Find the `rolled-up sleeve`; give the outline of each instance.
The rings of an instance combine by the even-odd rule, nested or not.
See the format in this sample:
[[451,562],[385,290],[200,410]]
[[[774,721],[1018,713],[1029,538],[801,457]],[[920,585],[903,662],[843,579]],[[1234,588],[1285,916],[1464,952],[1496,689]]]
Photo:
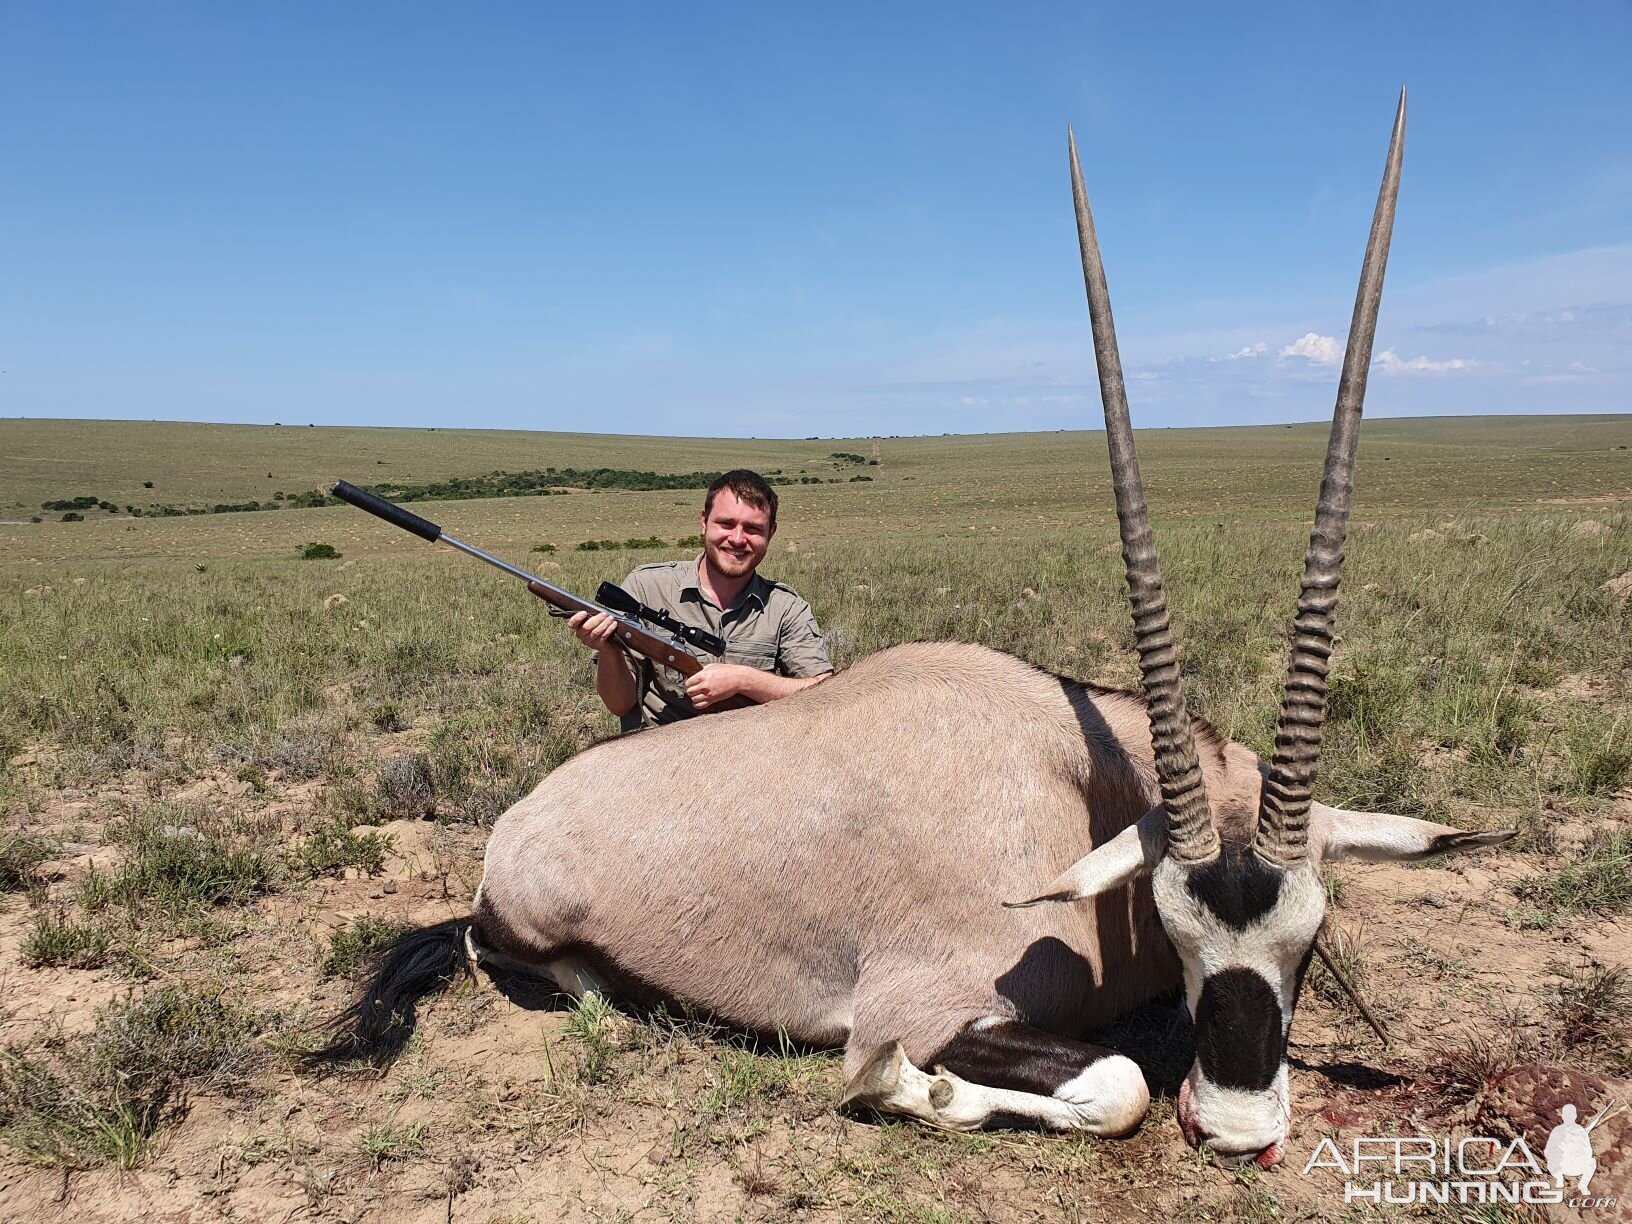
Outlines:
[[796,598],[784,617],[778,639],[778,655],[777,670],[780,674],[793,678],[807,678],[833,671],[826,640],[807,601]]

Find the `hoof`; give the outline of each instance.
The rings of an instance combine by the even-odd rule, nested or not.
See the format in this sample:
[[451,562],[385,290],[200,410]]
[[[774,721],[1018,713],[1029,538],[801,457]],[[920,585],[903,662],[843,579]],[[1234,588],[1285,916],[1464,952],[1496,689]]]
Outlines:
[[873,1104],[889,1098],[899,1087],[905,1056],[900,1042],[893,1042],[879,1047],[849,1082],[839,1103],[840,1108],[855,1102]]

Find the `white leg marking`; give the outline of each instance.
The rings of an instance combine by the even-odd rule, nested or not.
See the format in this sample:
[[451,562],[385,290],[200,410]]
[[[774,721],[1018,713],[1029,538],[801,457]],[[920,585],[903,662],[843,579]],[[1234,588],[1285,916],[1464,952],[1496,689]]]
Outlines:
[[1082,1126],[1096,1134],[1119,1135],[1128,1133],[1135,1129],[1148,1110],[1150,1098],[1147,1084],[1140,1068],[1130,1058],[1112,1054],[1091,1063],[1076,1076],[1055,1090],[1054,1097],[1071,1105],[1083,1118]]
[[537,974],[541,967],[536,963],[521,960],[487,946],[478,939],[476,925],[466,927],[464,940],[466,952],[474,966],[486,968]]
[[612,993],[605,982],[584,962],[569,957],[550,962],[546,968],[549,975],[563,992],[581,1000],[592,995],[605,999],[610,998]]
[[978,1130],[995,1116],[1020,1117],[1052,1130],[1085,1130],[1095,1135],[1120,1136],[1136,1127],[1148,1106],[1148,1091],[1138,1066],[1118,1055],[1099,1060],[1060,1089],[1073,1088],[1074,1097],[1048,1097],[1016,1090],[993,1088],[967,1081],[942,1068],[930,1075],[915,1067],[897,1045],[885,1065],[864,1071],[868,1084],[845,1099],[858,1099],[882,1111],[903,1114],[947,1129],[966,1131]]

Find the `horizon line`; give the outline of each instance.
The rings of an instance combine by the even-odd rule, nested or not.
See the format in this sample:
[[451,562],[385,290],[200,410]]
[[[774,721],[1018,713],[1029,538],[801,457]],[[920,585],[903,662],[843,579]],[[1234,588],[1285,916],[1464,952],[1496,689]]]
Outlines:
[[[482,433],[503,433],[689,441],[782,442],[872,440],[909,440],[942,438],[1024,436],[1105,432],[1103,425],[1027,430],[1000,430],[887,434],[780,435],[670,434],[552,429],[525,429],[501,426],[340,424],[220,421],[154,418],[14,416],[0,415],[0,424],[15,421],[69,424],[188,425],[240,429],[326,429]],[[1632,408],[1622,412],[1501,412],[1383,415],[1366,418],[1373,421],[1436,421],[1610,419],[1632,416]],[[1330,425],[1329,417],[1302,421],[1134,426],[1136,432],[1241,429],[1277,429]]]

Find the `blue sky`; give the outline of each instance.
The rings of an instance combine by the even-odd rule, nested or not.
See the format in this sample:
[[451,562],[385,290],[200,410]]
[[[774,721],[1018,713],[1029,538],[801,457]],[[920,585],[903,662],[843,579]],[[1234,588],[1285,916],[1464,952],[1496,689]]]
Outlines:
[[1100,419],[1065,169],[1065,125],[1075,124],[1105,255],[1136,423],[1185,426],[1327,417],[1398,87],[1411,89],[1405,176],[1367,410],[1373,415],[1630,410],[1632,399],[1632,10],[1622,3],[1293,5],[895,4],[762,5],[74,4],[0,0],[0,415],[477,426],[643,433],[790,436],[1094,427]]

